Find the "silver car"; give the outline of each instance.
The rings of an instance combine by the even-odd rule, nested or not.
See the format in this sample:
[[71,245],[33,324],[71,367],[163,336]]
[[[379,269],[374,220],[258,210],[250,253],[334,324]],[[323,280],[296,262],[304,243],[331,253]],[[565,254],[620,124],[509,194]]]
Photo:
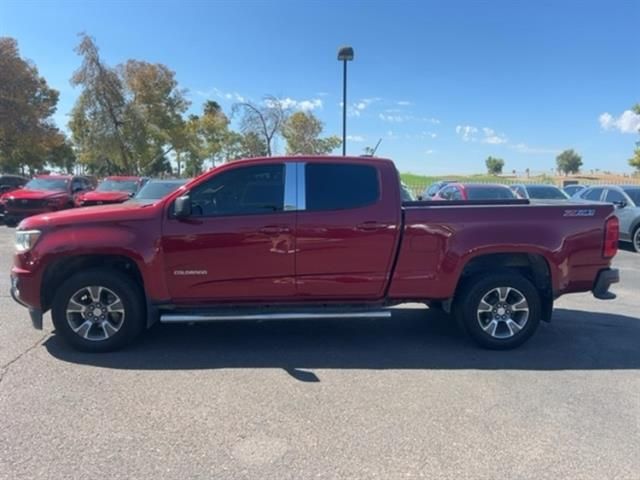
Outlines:
[[631,243],[632,248],[637,252],[640,252],[640,185],[599,185],[589,187],[575,194],[573,198],[576,199],[590,201],[601,201],[614,204],[616,208],[614,213],[618,217],[620,224],[620,240]]

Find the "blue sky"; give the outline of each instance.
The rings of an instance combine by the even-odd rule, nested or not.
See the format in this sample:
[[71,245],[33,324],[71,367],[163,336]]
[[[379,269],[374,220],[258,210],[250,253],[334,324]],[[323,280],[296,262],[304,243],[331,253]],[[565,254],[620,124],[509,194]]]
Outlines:
[[394,158],[400,170],[426,174],[482,172],[488,154],[506,159],[506,170],[550,171],[560,150],[571,147],[583,155],[584,169],[630,171],[627,162],[639,137],[640,118],[626,111],[640,100],[640,29],[640,1],[388,1],[253,1],[249,2],[161,1],[52,2],[3,0],[0,4],[0,35],[17,37],[22,55],[33,60],[50,84],[61,91],[57,123],[64,127],[77,93],[68,82],[80,60],[73,50],[78,41],[77,33],[84,31],[95,37],[105,61],[115,65],[130,58],[163,63],[175,70],[181,86],[187,88],[195,112],[208,97],[219,101],[227,111],[237,98],[260,100],[266,93],[283,97],[294,108],[310,109],[324,121],[326,134],[341,134],[341,106],[342,70],[336,56],[338,46],[349,43],[355,50],[355,60],[349,64],[348,153],[358,154],[382,137],[378,155]]

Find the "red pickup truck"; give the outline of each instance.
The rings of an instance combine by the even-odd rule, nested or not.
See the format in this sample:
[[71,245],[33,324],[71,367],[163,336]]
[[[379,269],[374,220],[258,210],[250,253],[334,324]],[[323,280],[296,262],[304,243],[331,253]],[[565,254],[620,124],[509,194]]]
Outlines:
[[401,202],[399,175],[393,163],[385,159],[338,157],[282,157],[231,162],[206,173],[156,203],[110,205],[37,216],[24,220],[16,232],[16,255],[11,274],[13,298],[28,308],[35,328],[42,328],[43,313],[51,309],[56,332],[79,350],[106,351],[122,347],[155,322],[184,322],[314,318],[389,317],[391,306],[405,302],[422,302],[454,314],[474,340],[487,348],[506,349],[519,345],[533,334],[541,320],[550,320],[554,299],[565,293],[591,291],[597,298],[612,298],[608,286],[618,281],[618,271],[609,267],[617,251],[618,225],[611,204],[531,203],[527,200]]

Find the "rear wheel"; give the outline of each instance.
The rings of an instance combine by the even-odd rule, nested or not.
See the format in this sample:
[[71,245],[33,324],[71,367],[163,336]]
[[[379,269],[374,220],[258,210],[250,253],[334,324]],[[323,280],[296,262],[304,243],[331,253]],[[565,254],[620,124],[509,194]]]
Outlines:
[[473,277],[465,282],[461,287],[455,303],[455,314],[467,332],[480,346],[491,349],[511,349],[520,345],[533,335],[539,324],[541,316],[540,294],[534,285],[525,277],[515,272],[505,272]]
[[57,332],[76,349],[89,352],[104,352],[119,349],[134,340],[143,329],[145,320],[143,298],[139,287],[131,279],[117,271],[105,269],[96,269],[74,275],[62,284],[55,296],[52,308],[52,318]]

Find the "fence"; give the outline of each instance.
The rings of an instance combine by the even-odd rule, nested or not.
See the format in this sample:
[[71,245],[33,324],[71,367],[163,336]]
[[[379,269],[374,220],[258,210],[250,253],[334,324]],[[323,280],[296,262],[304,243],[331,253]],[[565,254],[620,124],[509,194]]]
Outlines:
[[424,180],[418,181],[410,177],[416,177],[412,175],[401,175],[403,182],[407,187],[416,197],[423,194],[428,187],[433,183],[444,180],[463,183],[515,185],[520,184],[545,184],[554,185],[561,187],[572,184],[591,185],[636,185],[640,186],[640,177],[636,176],[622,176],[598,177],[585,175],[583,176],[553,177],[548,175],[544,175],[537,177],[533,177],[487,176],[477,176],[459,177],[455,176],[427,177]]

